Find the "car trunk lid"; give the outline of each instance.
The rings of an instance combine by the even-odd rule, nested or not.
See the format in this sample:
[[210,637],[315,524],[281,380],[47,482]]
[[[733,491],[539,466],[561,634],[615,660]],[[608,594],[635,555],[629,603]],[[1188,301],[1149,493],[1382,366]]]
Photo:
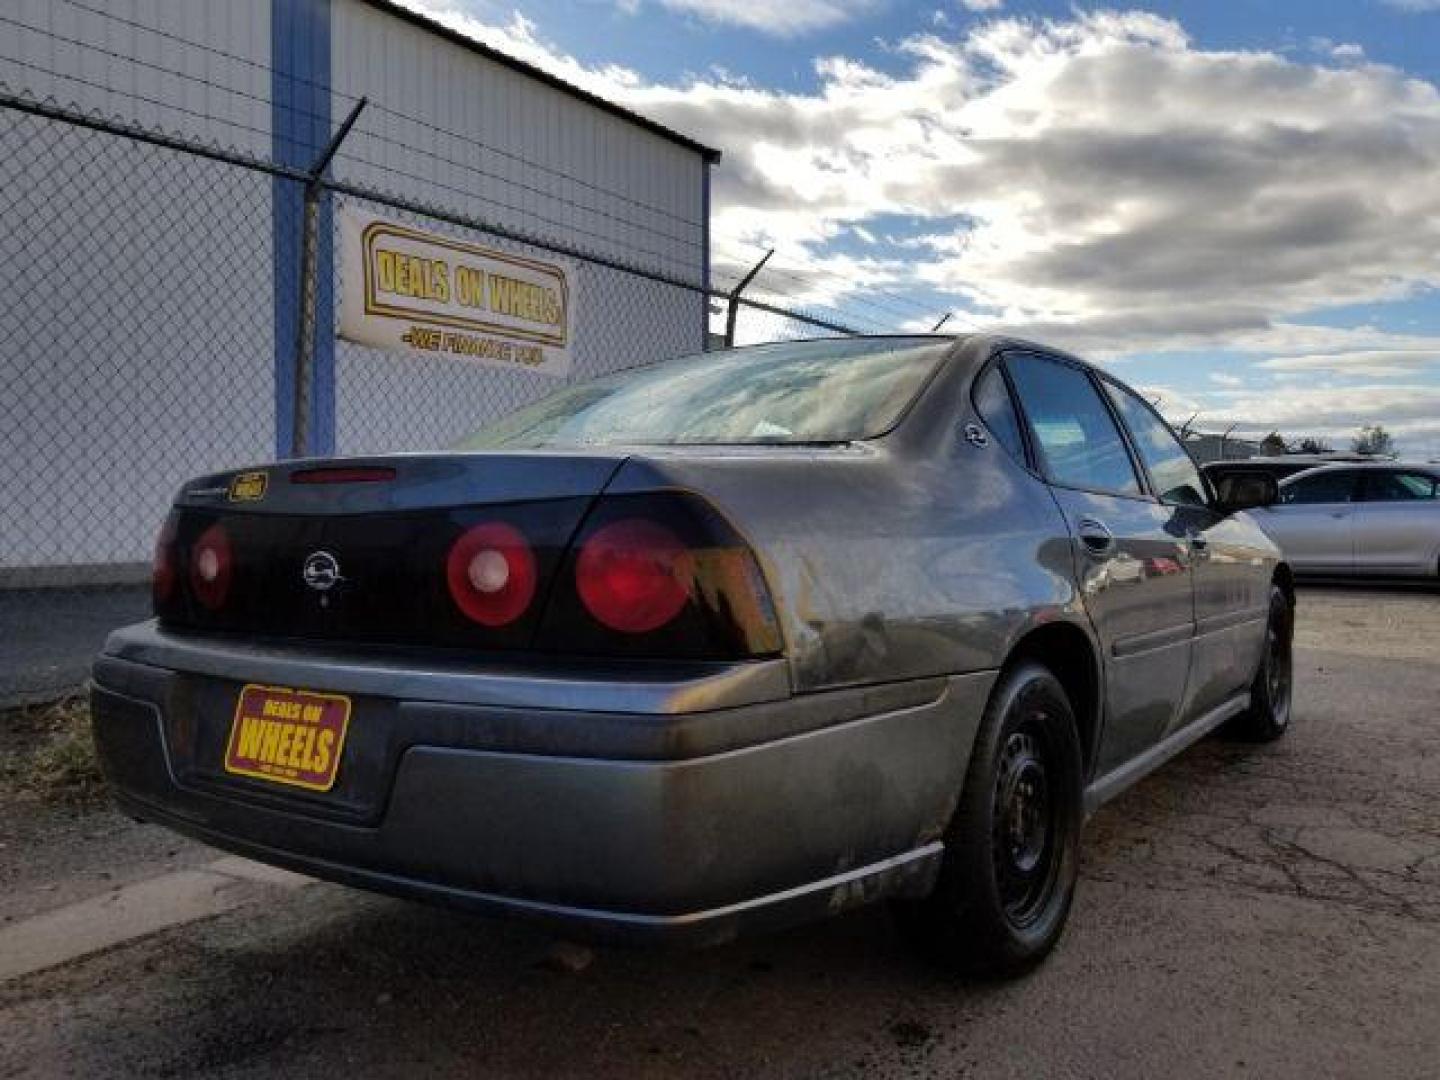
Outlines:
[[[530,643],[540,611],[498,629],[475,624],[451,603],[446,577],[446,554],[459,536],[481,519],[505,522],[522,531],[532,548],[541,586],[552,577],[570,539],[624,457],[622,455],[538,454],[391,455],[382,457],[307,460],[212,475],[185,485],[167,528],[173,583],[167,595],[157,594],[157,613],[169,625],[273,637],[464,648],[524,648]],[[205,589],[206,546],[215,547],[223,564],[223,592]]]

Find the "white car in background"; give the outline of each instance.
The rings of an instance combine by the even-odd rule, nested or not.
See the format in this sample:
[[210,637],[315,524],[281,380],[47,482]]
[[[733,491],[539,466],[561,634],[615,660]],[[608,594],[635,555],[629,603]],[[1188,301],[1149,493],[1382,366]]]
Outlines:
[[1381,463],[1352,463],[1323,466],[1290,476],[1280,482],[1278,502],[1251,512],[1254,519],[1281,548],[1294,571],[1302,573],[1440,576],[1440,465],[1410,465],[1388,461]]

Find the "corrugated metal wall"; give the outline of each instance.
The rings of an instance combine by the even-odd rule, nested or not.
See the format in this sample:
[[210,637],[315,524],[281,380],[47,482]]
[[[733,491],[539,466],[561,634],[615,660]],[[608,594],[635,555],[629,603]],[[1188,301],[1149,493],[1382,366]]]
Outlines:
[[387,190],[540,236],[573,244],[659,272],[698,279],[703,259],[703,160],[695,152],[359,0],[334,0],[331,29],[333,116],[342,117],[355,96],[368,95],[372,104],[336,159],[335,175],[380,190]]
[[270,59],[270,0],[3,0],[0,4],[0,82],[9,92],[76,108],[267,157],[271,150]]
[[[361,0],[334,0],[331,26],[333,114],[338,120],[363,93],[370,101],[332,166],[336,178],[684,280],[702,282],[705,252],[703,160],[700,154]],[[545,376],[485,368],[456,358],[397,356],[340,342],[335,357],[336,449],[343,453],[444,447],[484,422],[558,386]],[[702,295],[568,259],[573,275],[576,330],[572,380],[703,348],[704,302]],[[407,223],[546,259],[546,252],[411,216]]]
[[[271,185],[268,177],[121,138],[12,112],[0,114],[0,417],[0,569],[145,560],[170,497],[184,478],[237,461],[264,459],[274,452]],[[269,0],[84,0],[5,0],[0,5],[0,81],[7,92],[266,156],[270,153]]]

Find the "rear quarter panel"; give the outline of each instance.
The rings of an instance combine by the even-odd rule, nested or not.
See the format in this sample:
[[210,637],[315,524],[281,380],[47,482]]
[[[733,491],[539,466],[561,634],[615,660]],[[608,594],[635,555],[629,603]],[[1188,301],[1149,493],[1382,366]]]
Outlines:
[[673,487],[700,492],[712,501],[754,546],[775,597],[796,691],[990,669],[1000,666],[1015,640],[1030,627],[1058,618],[1085,624],[1074,582],[1072,556],[1067,529],[1048,490],[993,442],[978,448],[958,435],[962,424],[974,421],[966,395],[943,394],[937,429],[898,445],[890,439],[833,448],[776,447],[647,453],[624,464],[607,490],[617,492]]

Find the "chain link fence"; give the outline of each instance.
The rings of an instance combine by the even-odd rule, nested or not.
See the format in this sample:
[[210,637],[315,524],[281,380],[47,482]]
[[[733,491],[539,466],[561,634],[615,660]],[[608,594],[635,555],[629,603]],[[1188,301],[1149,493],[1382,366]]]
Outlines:
[[[341,289],[337,259],[312,257],[317,243],[338,251],[338,208],[349,205],[414,227],[505,251],[566,262],[575,279],[577,333],[568,382],[696,351],[711,311],[736,303],[740,342],[852,332],[846,325],[763,301],[713,293],[665,265],[592,252],[584,234],[548,241],[494,226],[457,194],[454,207],[411,201],[340,178],[310,174],[238,151],[0,91],[0,460],[0,705],[51,695],[81,681],[106,630],[148,614],[148,553],[174,492],[186,478],[302,452],[367,453],[442,449],[490,421],[564,384],[533,372],[482,366],[448,355],[398,357],[336,338]],[[575,219],[596,227],[605,219],[592,207]],[[308,189],[319,213],[280,212],[302,206]],[[444,196],[432,183],[416,185],[433,200]],[[279,273],[290,266],[315,268],[308,276]],[[321,430],[307,430],[305,418],[319,414]]]
[[0,505],[4,506],[3,580],[12,585],[61,585],[120,574],[145,562],[155,529],[175,488],[189,475],[272,454],[275,443],[272,385],[270,177],[192,154],[7,108],[0,111],[0,358]]
[[0,703],[51,696],[83,679],[88,657],[109,629],[148,613],[148,552],[175,489],[186,477],[274,454],[271,205],[273,177],[196,153],[6,106],[0,114],[0,462]]

